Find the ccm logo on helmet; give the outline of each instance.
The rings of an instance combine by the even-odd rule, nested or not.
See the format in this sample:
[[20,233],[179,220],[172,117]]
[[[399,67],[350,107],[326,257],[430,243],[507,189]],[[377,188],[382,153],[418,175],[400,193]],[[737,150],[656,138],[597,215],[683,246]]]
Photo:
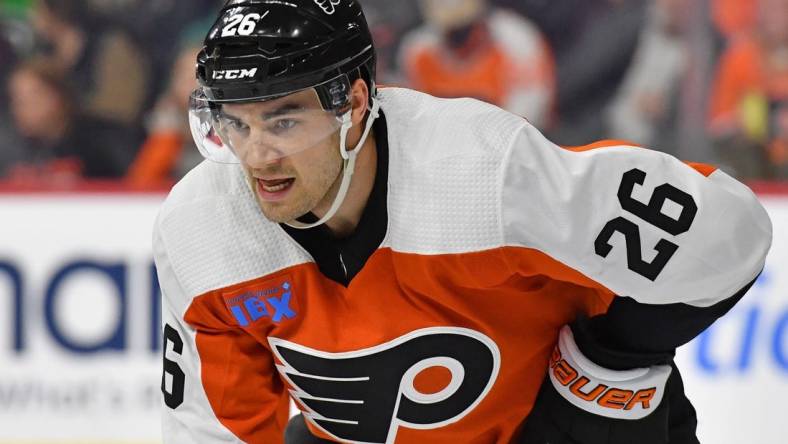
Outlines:
[[239,79],[254,78],[259,68],[252,68],[250,69],[244,69],[222,70],[217,70],[213,71],[212,79],[216,80],[221,80],[225,79],[230,80]]
[[[498,347],[489,337],[472,330],[450,327],[438,327],[418,330],[386,343],[371,348],[341,353],[330,353],[316,350],[270,336],[269,342],[279,364],[277,368],[292,389],[289,393],[301,406],[307,420],[333,438],[345,442],[376,443],[393,443],[399,427],[418,429],[435,429],[458,421],[473,410],[484,398],[492,387],[500,368],[500,353]],[[451,373],[450,381],[437,392],[424,394],[416,388],[416,377],[425,370],[438,367]]]
[[649,411],[652,407],[652,401],[658,390],[654,387],[647,388],[636,391],[607,386],[603,384],[598,384],[594,387],[588,387],[590,380],[587,376],[582,375],[563,358],[560,350],[557,346],[553,351],[550,361],[550,370],[557,381],[562,385],[569,388],[570,393],[581,400],[590,403],[595,402],[600,406],[605,408],[630,411],[637,405],[641,405],[643,410]]

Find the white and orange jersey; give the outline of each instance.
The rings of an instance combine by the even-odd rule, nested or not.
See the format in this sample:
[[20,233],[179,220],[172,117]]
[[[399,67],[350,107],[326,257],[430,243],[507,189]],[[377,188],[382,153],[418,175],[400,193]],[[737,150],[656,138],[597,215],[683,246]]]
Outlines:
[[[281,443],[291,396],[315,434],[341,442],[374,443],[508,443],[531,409],[561,327],[581,315],[603,314],[620,298],[651,306],[684,306],[703,311],[732,296],[760,273],[771,241],[771,222],[751,191],[721,171],[702,165],[691,166],[659,152],[612,142],[575,149],[557,147],[524,119],[474,99],[444,100],[406,89],[385,89],[379,92],[388,135],[387,225],[383,241],[346,287],[321,273],[313,257],[280,226],[263,218],[239,166],[205,162],[191,172],[173,190],[158,216],[154,238],[155,257],[163,294],[164,352],[164,435],[166,443]],[[673,328],[668,318],[652,320],[664,332]]]

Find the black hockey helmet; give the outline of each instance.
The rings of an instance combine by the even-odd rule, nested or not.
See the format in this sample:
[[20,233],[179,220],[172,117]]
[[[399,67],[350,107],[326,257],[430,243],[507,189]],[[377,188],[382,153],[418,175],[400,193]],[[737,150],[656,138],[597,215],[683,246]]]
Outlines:
[[[212,27],[197,60],[197,78],[200,86],[190,97],[189,123],[197,147],[208,160],[224,163],[236,163],[253,155],[271,160],[288,157],[338,138],[338,149],[343,161],[342,181],[330,209],[319,221],[309,224],[292,221],[288,224],[297,228],[310,228],[326,222],[337,212],[347,194],[357,158],[379,114],[380,104],[376,97],[375,78],[375,50],[365,17],[357,0],[229,0],[222,9],[219,18]],[[363,77],[369,88],[368,113],[359,139],[353,148],[347,146],[349,130],[353,127],[350,103],[352,81]],[[287,113],[280,115],[274,110],[251,125],[229,112],[234,104],[271,101],[264,105],[276,106],[279,98],[283,107],[294,107],[298,119]]]
[[238,102],[262,100],[278,97],[309,88],[315,89],[325,110],[335,110],[346,105],[351,81],[362,76],[369,84],[371,97],[376,93],[374,84],[376,56],[370,32],[358,0],[229,0],[222,9],[220,15],[207,36],[197,61],[197,79],[206,98],[212,102]]

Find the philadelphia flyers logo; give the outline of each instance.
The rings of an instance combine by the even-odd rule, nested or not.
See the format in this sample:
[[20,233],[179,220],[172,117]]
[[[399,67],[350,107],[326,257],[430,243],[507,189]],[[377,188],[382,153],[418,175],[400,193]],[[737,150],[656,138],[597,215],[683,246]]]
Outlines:
[[328,15],[333,15],[335,11],[336,6],[338,6],[341,0],[314,0],[317,5]]
[[[494,384],[500,367],[500,353],[496,344],[488,337],[473,330],[450,327],[437,327],[417,330],[394,340],[371,348],[341,353],[330,353],[316,350],[274,337],[269,337],[269,342],[278,362],[277,369],[292,388],[289,394],[306,409],[304,415],[306,419],[332,437],[343,442],[366,443],[393,443],[400,427],[419,429],[435,429],[457,422],[469,413],[483,400]],[[436,393],[422,393],[415,386],[416,377],[422,372],[433,367],[442,367],[452,375],[448,384]]]

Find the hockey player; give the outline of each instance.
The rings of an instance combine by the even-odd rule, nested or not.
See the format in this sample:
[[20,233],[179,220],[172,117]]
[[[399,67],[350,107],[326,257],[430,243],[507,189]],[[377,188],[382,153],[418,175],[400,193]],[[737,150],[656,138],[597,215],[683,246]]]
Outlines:
[[[675,348],[693,338],[736,303],[761,271],[771,240],[770,220],[749,189],[711,166],[684,163],[658,152],[611,141],[569,150],[556,146],[522,118],[473,99],[441,100],[412,90],[375,88],[375,53],[361,9],[355,0],[232,0],[222,10],[197,60],[198,90],[192,95],[190,120],[195,142],[208,160],[193,170],[171,192],[156,221],[154,250],[163,296],[164,369],[162,379],[165,443],[281,443],[287,427],[288,442],[563,444],[695,443],[695,412],[685,397],[679,374],[672,361]],[[290,397],[302,412],[287,424]]]

